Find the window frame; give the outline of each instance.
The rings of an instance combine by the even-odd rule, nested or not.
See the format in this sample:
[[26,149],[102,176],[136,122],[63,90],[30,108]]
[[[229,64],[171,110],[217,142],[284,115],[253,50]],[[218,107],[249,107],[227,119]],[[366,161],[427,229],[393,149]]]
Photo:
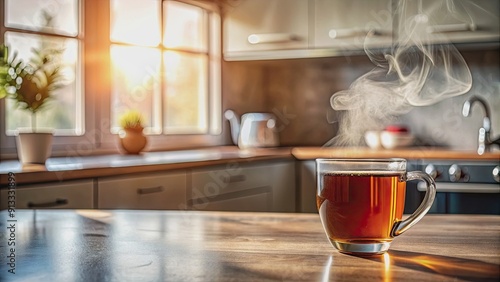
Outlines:
[[[79,39],[81,65],[79,70],[82,74],[82,87],[84,103],[83,136],[55,136],[52,148],[52,157],[78,157],[90,155],[111,154],[120,152],[117,134],[111,133],[111,71],[110,48],[111,44],[110,33],[110,0],[79,0],[79,35],[75,38]],[[214,2],[183,0],[160,0],[160,6],[165,1],[175,1],[197,6],[205,10],[209,18],[209,31],[208,42],[209,46],[208,83],[208,134],[172,134],[148,135],[148,144],[145,151],[152,151],[186,149],[219,145],[223,144],[222,127],[222,35],[221,31],[222,22],[218,6]],[[5,99],[1,99],[0,104],[0,159],[17,159],[15,137],[6,135],[5,112]],[[0,12],[0,44],[4,43],[5,33],[9,31],[19,31],[19,29],[5,27],[5,14]],[[2,8],[6,5],[5,0],[0,0],[0,4]]]

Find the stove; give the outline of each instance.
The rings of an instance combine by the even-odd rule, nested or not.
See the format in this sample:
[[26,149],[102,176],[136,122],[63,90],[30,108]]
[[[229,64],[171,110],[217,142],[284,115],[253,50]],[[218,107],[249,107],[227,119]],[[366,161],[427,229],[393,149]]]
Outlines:
[[[450,160],[426,160],[412,162],[412,169],[424,171],[435,179],[437,191],[437,197],[429,213],[477,214],[495,214],[500,215],[500,165],[499,161],[472,161]],[[426,188],[424,183],[414,183],[407,191],[407,200],[405,212],[409,213],[417,207],[422,199]]]

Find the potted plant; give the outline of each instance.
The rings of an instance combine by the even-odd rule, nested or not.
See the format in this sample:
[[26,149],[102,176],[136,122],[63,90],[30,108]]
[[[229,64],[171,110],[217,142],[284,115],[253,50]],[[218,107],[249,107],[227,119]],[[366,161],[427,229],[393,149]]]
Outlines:
[[17,107],[23,110],[28,111],[31,115],[31,128],[27,130],[18,130],[16,141],[18,156],[21,163],[26,164],[32,163],[39,164],[44,164],[51,153],[52,138],[53,136],[52,131],[40,130],[37,126],[37,113],[45,109],[47,103],[52,97],[53,92],[61,86],[62,78],[60,71],[61,67],[60,57],[62,49],[51,48],[43,44],[38,48],[32,48],[34,57],[27,63],[17,57],[16,51],[10,56],[8,46],[0,46],[0,98],[10,98],[14,100]]
[[122,115],[119,120],[120,125],[122,129],[119,133],[120,141],[121,146],[124,151],[129,154],[139,154],[145,147],[147,143],[147,138],[143,135],[144,123],[144,117],[139,111],[135,110],[129,110]]

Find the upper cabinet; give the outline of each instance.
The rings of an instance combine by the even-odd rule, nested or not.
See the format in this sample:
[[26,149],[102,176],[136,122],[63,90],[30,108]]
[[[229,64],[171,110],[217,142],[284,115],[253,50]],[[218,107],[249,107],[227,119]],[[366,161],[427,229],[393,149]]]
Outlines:
[[334,48],[340,51],[351,51],[362,50],[365,48],[377,48],[391,46],[392,42],[392,11],[391,0],[377,0],[373,1],[359,0],[343,1],[321,0],[316,0],[313,2],[314,18],[313,24],[314,36],[314,48]]
[[233,4],[227,6],[223,23],[224,58],[253,56],[256,52],[260,52],[264,57],[267,51],[279,50],[308,49],[308,1],[300,0],[238,0],[230,2]]
[[[500,0],[438,0],[420,0],[418,1],[395,1],[395,16],[397,24],[396,38],[402,38],[407,37],[410,32],[420,33],[420,38],[425,44],[457,43],[499,42],[500,36]],[[419,25],[423,28],[418,29]]]
[[499,30],[500,0],[416,0],[412,1],[392,0],[236,0],[229,3],[225,10],[223,25],[224,59],[229,60],[251,60],[297,58],[323,57],[363,53],[366,47],[376,52],[377,49],[390,47],[417,25],[421,24],[424,33],[419,43],[426,44],[455,43],[477,43],[492,42],[498,44],[500,39]]

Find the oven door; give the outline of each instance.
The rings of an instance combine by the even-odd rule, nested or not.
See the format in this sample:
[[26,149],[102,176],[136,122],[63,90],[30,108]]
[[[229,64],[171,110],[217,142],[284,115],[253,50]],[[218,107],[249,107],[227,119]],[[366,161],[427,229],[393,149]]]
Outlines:
[[[493,175],[493,171],[498,169],[498,162],[482,161],[462,161],[458,160],[454,161],[445,160],[441,161],[424,162],[417,167],[433,176],[436,182],[436,187],[437,193],[435,201],[429,212],[434,213],[465,214],[493,214],[500,215],[500,185]],[[419,200],[413,202],[413,206],[417,205],[424,197],[426,188],[424,183],[415,183],[418,196],[413,196]]]
[[[500,184],[470,183],[448,183],[436,182],[437,194],[434,203],[428,213],[466,214],[493,214],[500,215]],[[416,185],[420,195],[419,199],[423,199],[426,187],[420,183]]]

